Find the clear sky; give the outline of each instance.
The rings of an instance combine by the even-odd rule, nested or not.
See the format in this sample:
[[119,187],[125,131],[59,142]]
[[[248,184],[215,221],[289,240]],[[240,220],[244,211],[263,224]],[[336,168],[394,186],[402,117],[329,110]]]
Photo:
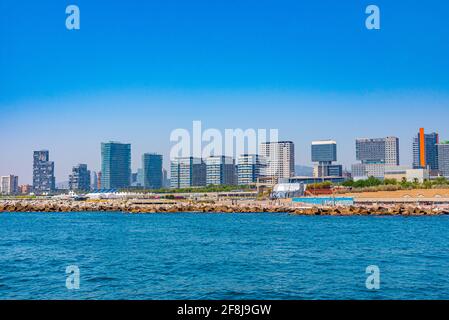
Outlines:
[[[51,158],[55,162],[57,182],[66,180],[72,166],[78,163],[87,163],[92,170],[100,169],[100,142],[114,140],[132,143],[133,172],[138,169],[142,152],[160,152],[167,159],[171,145],[169,139],[170,132],[177,128],[191,128],[193,120],[201,120],[204,128],[278,128],[281,139],[295,141],[297,164],[310,165],[310,142],[315,139],[337,139],[339,161],[348,167],[355,161],[355,138],[394,135],[400,138],[402,164],[411,164],[411,139],[421,125],[428,131],[438,131],[443,138],[449,139],[449,2],[445,0],[412,1],[256,0],[138,0],[116,1],[91,0],[55,1],[28,1],[0,0],[0,175],[19,174],[19,183],[30,183],[32,174],[32,150],[49,149]],[[81,30],[70,31],[65,28],[65,7],[70,4],[78,5],[81,12]],[[379,5],[381,12],[381,30],[366,30],[365,25],[365,7],[370,4]]]

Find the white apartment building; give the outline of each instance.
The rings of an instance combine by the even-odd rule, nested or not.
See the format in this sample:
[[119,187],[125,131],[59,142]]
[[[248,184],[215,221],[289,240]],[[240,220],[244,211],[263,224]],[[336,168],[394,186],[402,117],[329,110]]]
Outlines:
[[0,193],[3,194],[9,195],[18,193],[18,176],[10,175],[6,176],[2,176],[0,179]]
[[399,155],[399,139],[396,137],[386,137],[385,140],[385,163],[388,167],[388,165],[399,166],[400,162]]
[[276,142],[267,142],[261,143],[259,153],[263,158],[267,166],[264,167],[262,175],[278,179],[283,178],[288,178],[293,177],[295,173],[294,166],[295,162],[294,149],[294,143],[290,141],[280,141]]

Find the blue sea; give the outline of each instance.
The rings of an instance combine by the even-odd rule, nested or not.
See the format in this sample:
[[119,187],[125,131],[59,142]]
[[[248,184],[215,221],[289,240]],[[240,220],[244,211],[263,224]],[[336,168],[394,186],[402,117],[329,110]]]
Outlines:
[[[145,214],[99,213],[0,213],[0,299],[449,299],[449,216],[425,217],[360,217],[298,216],[279,213],[239,214],[197,214],[193,213]],[[369,290],[366,286],[366,268],[372,265],[379,267],[380,289]],[[79,289],[66,288],[66,266],[76,266],[79,270]]]

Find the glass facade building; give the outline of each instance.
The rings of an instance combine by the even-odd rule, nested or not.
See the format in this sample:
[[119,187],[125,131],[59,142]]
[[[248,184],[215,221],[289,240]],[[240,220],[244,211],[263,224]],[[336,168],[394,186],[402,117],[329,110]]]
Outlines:
[[425,129],[421,128],[418,134],[414,137],[413,142],[413,168],[419,168],[434,170],[438,170],[438,150],[437,146],[439,143],[439,135],[436,133],[425,134],[424,130]]
[[235,163],[233,157],[219,156],[214,156],[206,158],[206,185],[236,185],[236,178]]
[[182,188],[186,188],[198,186],[206,186],[206,165],[203,160],[199,158],[189,157],[179,157],[181,158],[176,158],[171,161],[170,171],[171,171],[170,183],[170,187],[175,189]]
[[323,141],[314,141],[312,142],[311,151],[311,158],[312,162],[332,162],[337,161],[337,144],[335,141],[329,140],[325,140]]
[[39,151],[34,151],[33,156],[33,189],[36,194],[50,193],[55,190],[54,162],[49,161],[49,150],[41,150]]
[[330,165],[326,166],[327,170],[326,174],[327,174],[326,176],[342,177],[343,175],[343,169],[342,165]]
[[170,186],[169,178],[168,177],[168,173],[166,169],[162,169],[163,173],[162,175],[163,179],[162,182],[163,180],[162,187],[165,188],[169,188]]
[[332,140],[322,140],[320,141],[313,141],[311,147],[311,160],[318,163],[314,168],[314,177],[325,177],[334,176],[341,177],[343,173],[342,165],[331,164],[335,161],[337,161],[337,143]]
[[247,185],[251,184],[256,183],[258,178],[262,175],[264,165],[263,158],[256,154],[244,154],[239,157],[237,163],[237,185]]
[[385,139],[356,139],[356,159],[365,163],[385,163]]
[[365,164],[375,164],[384,163],[388,165],[399,165],[399,139],[396,137],[388,137],[384,138],[360,139],[356,139],[356,158],[360,161]]
[[139,168],[137,171],[137,179],[136,181],[138,186],[143,187],[144,185],[144,172],[142,168]]
[[101,189],[113,189],[126,188],[130,186],[131,174],[131,144],[124,144],[116,142],[101,143]]
[[142,161],[143,177],[144,183],[143,185],[145,189],[158,189],[162,188],[162,183],[163,179],[162,174],[162,164],[163,160],[162,155],[150,153],[146,153],[142,155]]
[[384,178],[386,166],[399,166],[399,139],[396,137],[388,137],[384,138],[360,139],[356,139],[356,157],[361,163],[352,165],[352,175],[355,180],[364,179],[371,176],[382,179]]
[[91,187],[91,174],[89,170],[88,169],[86,164],[77,164],[79,165],[73,167],[72,169],[72,173],[69,177],[69,189],[72,190],[88,191]]
[[366,179],[370,177],[374,177],[379,179],[383,179],[385,175],[386,164],[382,163],[359,163],[357,164],[353,164],[352,167],[352,178],[355,180]]
[[92,173],[91,171],[91,190],[96,190],[98,187],[98,177],[97,172],[93,171]]
[[374,139],[356,139],[356,159],[364,163],[385,163],[385,139],[381,138]]

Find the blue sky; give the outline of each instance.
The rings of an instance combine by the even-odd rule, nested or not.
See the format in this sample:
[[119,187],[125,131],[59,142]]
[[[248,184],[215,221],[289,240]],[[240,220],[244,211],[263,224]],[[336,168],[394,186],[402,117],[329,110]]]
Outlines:
[[[32,150],[48,148],[56,166],[57,181],[66,180],[72,166],[80,162],[87,163],[94,171],[100,168],[100,141],[115,140],[132,143],[133,169],[138,168],[142,152],[161,152],[167,159],[170,147],[169,134],[175,128],[191,128],[192,120],[202,120],[204,128],[278,128],[282,139],[293,140],[296,144],[297,164],[310,164],[310,140],[332,138],[339,143],[339,160],[348,168],[355,160],[354,141],[355,137],[378,137],[393,135],[400,137],[402,164],[411,163],[411,140],[420,125],[431,131],[439,131],[443,138],[449,139],[449,24],[447,20],[449,2],[433,0],[424,1],[226,0],[102,1],[98,0],[48,1],[23,1],[1,0],[0,5],[0,114],[2,126],[1,151],[0,174],[18,173],[21,184],[31,181]],[[81,12],[81,30],[71,32],[65,28],[65,7],[70,4],[78,5]],[[365,7],[374,3],[381,8],[381,30],[375,31],[365,29]]]

